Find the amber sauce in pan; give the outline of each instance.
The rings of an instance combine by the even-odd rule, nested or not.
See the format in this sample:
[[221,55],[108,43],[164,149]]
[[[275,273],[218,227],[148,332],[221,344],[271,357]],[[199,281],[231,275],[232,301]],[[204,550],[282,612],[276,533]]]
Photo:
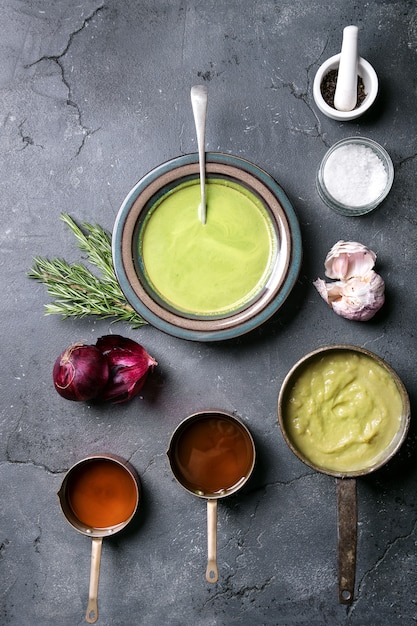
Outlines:
[[177,478],[189,490],[201,495],[216,495],[231,489],[247,477],[251,470],[253,465],[254,454],[252,441],[245,430],[237,423],[220,415],[215,415],[190,421],[179,434],[173,449],[173,460],[175,465]]
[[109,459],[93,459],[75,468],[69,478],[67,489],[68,502],[74,514],[79,521],[87,526],[94,528],[106,528],[115,526],[128,520],[134,512],[137,504],[137,489],[135,481],[128,471],[119,464]]

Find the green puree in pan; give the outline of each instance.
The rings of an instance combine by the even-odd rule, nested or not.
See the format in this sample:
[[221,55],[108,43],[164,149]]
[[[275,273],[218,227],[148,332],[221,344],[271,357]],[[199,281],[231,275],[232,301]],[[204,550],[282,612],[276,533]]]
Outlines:
[[198,218],[198,207],[200,200],[200,185],[198,179],[182,184],[163,196],[152,208],[146,218],[140,236],[140,249],[146,277],[153,290],[168,304],[180,312],[201,316],[220,315],[238,310],[251,301],[264,287],[270,275],[277,252],[277,242],[272,219],[260,200],[243,186],[221,179],[209,179],[206,184],[207,220],[204,226]]
[[289,392],[287,403],[284,407],[285,413],[285,427],[288,435],[299,452],[314,465],[333,472],[351,472],[370,468],[382,459],[398,435],[402,424],[403,406],[401,395],[391,374],[377,362],[365,355],[342,351],[316,358],[305,367],[296,378]]

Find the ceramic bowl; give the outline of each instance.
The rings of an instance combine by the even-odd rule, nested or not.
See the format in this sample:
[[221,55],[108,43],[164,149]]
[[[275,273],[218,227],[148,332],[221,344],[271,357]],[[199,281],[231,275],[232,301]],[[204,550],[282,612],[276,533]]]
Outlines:
[[358,59],[358,74],[363,80],[366,97],[360,106],[351,111],[339,111],[328,104],[324,99],[321,92],[321,86],[323,79],[329,71],[338,69],[341,55],[339,53],[326,60],[319,68],[315,76],[313,87],[313,95],[316,105],[323,114],[330,118],[340,121],[349,121],[357,118],[364,114],[371,107],[375,100],[378,92],[378,78],[374,69],[370,63],[361,57]]
[[[318,171],[316,183],[318,192],[322,200],[334,211],[345,216],[359,216],[370,212],[375,209],[381,204],[388,194],[392,186],[394,178],[394,169],[392,161],[386,150],[378,143],[370,139],[363,137],[350,137],[335,143],[326,153],[321,163]],[[386,174],[386,182],[385,186],[379,194],[370,201],[360,205],[351,205],[342,202],[333,196],[326,185],[325,178],[325,169],[329,159],[339,148],[350,145],[359,146],[363,146],[371,150],[378,158],[384,167]],[[348,181],[350,173],[347,168],[344,174]],[[371,169],[367,170],[369,179],[369,185],[371,182]],[[356,166],[353,162],[352,167],[356,172]]]
[[[176,158],[157,167],[142,178],[129,193],[122,204],[115,222],[112,239],[114,267],[118,281],[129,303],[148,323],[161,330],[179,338],[201,341],[215,341],[228,339],[247,333],[267,320],[281,307],[296,282],[301,264],[302,251],[300,231],[295,213],[285,193],[269,174],[251,163],[238,157],[217,153],[207,153],[206,158],[206,179],[209,191],[211,185],[233,187],[237,193],[250,197],[269,229],[271,242],[271,257],[259,286],[235,305],[217,310],[188,310],[169,298],[157,284],[160,277],[170,284],[168,272],[175,271],[175,253],[170,263],[160,269],[156,279],[152,276],[143,251],[144,234],[166,198],[182,191],[186,187],[199,189],[199,166],[197,153]],[[199,290],[186,273],[181,276],[184,283],[194,284],[193,290]],[[210,221],[210,203],[208,190],[207,226]],[[167,224],[162,219],[158,237]],[[180,272],[188,272],[181,265]],[[195,214],[197,220],[197,200]]]

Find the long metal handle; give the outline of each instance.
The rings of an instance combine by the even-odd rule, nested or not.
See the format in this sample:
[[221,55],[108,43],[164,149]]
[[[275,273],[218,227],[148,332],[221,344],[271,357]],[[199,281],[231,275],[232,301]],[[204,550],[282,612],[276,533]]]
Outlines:
[[339,574],[338,586],[339,594],[339,602],[342,604],[352,604],[354,597],[356,558],[357,536],[357,498],[356,481],[353,477],[352,478],[336,479],[337,495],[338,527],[338,554],[339,564],[338,568]]
[[196,85],[191,88],[191,99],[197,138],[199,161],[201,200],[199,207],[199,216],[200,220],[204,225],[206,222],[206,205],[205,182],[205,135],[206,117],[208,94],[208,88],[204,85]]
[[91,565],[90,573],[89,594],[89,599],[86,614],[86,621],[89,623],[95,623],[98,618],[98,589],[100,566],[102,546],[102,537],[93,537],[92,540]]
[[206,573],[206,580],[210,583],[215,583],[218,579],[217,556],[217,499],[207,501],[207,527],[208,549],[208,557]]

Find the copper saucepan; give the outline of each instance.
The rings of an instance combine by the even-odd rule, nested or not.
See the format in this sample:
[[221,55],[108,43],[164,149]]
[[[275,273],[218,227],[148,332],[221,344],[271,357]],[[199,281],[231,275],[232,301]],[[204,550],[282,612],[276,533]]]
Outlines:
[[[380,468],[390,460],[399,449],[407,435],[410,419],[410,405],[407,391],[395,371],[381,358],[366,349],[348,345],[335,345],[320,348],[306,355],[295,364],[284,380],[278,398],[278,419],[283,436],[288,446],[299,459],[312,468],[336,478],[338,522],[338,591],[340,604],[349,604],[353,602],[355,581],[357,532],[357,504],[356,479]],[[386,439],[373,457],[366,460],[364,456],[357,462],[350,464],[343,455],[355,436],[362,454],[372,440],[377,443],[388,432]],[[340,433],[339,446],[331,459],[325,432]],[[335,359],[346,363],[342,380],[339,385],[334,383]],[[370,422],[360,432],[359,421],[352,422],[351,417],[356,409],[358,418],[366,412]],[[376,376],[383,383],[378,393],[371,389]],[[380,422],[385,433],[379,434],[372,429]],[[391,429],[385,428],[386,415],[391,415]],[[321,408],[332,405],[332,417]],[[324,450],[326,455],[319,460],[317,454]],[[316,441],[307,449],[307,441]],[[387,409],[390,401],[394,402],[391,409]],[[357,369],[360,364],[364,365],[364,370]],[[302,412],[308,406],[308,415]],[[361,377],[357,377],[358,371],[362,371]],[[306,391],[301,393],[301,384]],[[317,368],[322,367],[320,376]]]
[[131,521],[138,507],[141,489],[139,476],[131,464],[118,456],[106,453],[86,457],[70,468],[63,480],[58,495],[62,513],[71,526],[81,533],[92,538],[91,567],[90,572],[89,597],[86,614],[86,621],[91,624],[98,620],[98,587],[101,555],[103,538],[111,536],[120,531]]
[[233,415],[220,410],[208,410],[188,416],[178,425],[171,438],[167,452],[172,471],[179,484],[191,494],[207,500],[207,522],[208,550],[206,576],[207,582],[214,583],[218,581],[217,553],[217,500],[237,492],[249,479],[255,464],[255,447],[251,434],[245,425]]

